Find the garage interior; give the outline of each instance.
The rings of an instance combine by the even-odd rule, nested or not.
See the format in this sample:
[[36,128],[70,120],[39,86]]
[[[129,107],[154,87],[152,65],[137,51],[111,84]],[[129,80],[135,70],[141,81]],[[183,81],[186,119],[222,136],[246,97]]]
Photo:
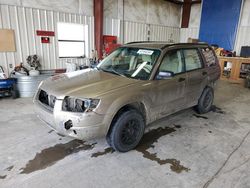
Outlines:
[[[11,96],[0,96],[0,187],[121,187],[203,187],[229,187],[246,188],[250,187],[250,122],[249,111],[250,97],[249,93],[250,65],[250,39],[248,34],[250,30],[250,0],[210,0],[73,0],[0,0],[0,65],[5,73],[0,74],[0,82],[10,77],[17,77],[18,98],[13,100]],[[215,87],[215,97],[214,104],[210,112],[200,115],[193,108],[187,109],[166,117],[153,123],[148,126],[140,144],[134,150],[124,153],[116,152],[109,146],[104,138],[82,141],[59,135],[39,120],[34,112],[32,98],[40,82],[49,77],[63,73],[95,66],[114,49],[124,44],[135,41],[163,41],[167,43],[206,42],[214,46],[221,68],[221,76]]]

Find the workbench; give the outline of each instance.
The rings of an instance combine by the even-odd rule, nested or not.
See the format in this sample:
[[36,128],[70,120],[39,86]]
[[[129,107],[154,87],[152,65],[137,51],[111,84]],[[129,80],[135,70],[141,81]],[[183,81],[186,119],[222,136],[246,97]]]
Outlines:
[[218,57],[221,70],[221,75],[220,79],[225,80],[227,80],[234,83],[238,83],[243,84],[245,80],[246,72],[247,69],[250,69],[250,58],[234,57],[224,57],[220,56]]

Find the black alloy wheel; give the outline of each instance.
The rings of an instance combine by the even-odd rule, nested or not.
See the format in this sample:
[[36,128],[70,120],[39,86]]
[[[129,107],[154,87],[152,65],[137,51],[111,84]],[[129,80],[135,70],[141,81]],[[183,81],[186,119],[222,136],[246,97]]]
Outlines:
[[129,110],[122,113],[117,117],[116,118],[112,124],[109,132],[107,136],[107,141],[114,150],[121,152],[126,152],[135,148],[139,143],[144,133],[145,125],[144,119],[143,118],[141,114],[135,110]]

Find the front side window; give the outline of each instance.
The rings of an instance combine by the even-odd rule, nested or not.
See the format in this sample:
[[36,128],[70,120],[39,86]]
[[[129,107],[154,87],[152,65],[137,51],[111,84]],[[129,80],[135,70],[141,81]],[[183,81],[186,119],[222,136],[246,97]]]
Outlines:
[[173,72],[175,74],[181,73],[185,71],[184,69],[184,65],[182,60],[181,51],[177,50],[178,51],[174,50],[167,53],[165,57],[163,59],[159,69],[159,72],[164,72],[168,71],[169,72]]
[[196,49],[184,49],[183,52],[185,60],[186,70],[187,71],[189,71],[197,69],[202,68],[202,62],[198,53],[198,50]]
[[97,67],[97,69],[114,74],[127,77],[130,78],[144,80],[148,80],[150,76],[154,66],[161,52],[160,50],[149,49],[133,48],[125,47],[121,47],[116,50],[103,60]]

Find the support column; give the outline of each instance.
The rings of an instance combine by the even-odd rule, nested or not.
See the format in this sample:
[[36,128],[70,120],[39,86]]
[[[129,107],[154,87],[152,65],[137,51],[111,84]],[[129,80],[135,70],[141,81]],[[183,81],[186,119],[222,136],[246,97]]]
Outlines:
[[125,30],[124,26],[125,28],[124,18],[125,14],[124,16],[124,8],[125,10],[124,4],[124,0],[117,0],[118,5],[117,9],[118,7],[118,12],[117,16],[118,20],[120,20],[119,24],[120,24],[119,26],[120,30],[118,36],[118,43],[123,44],[124,44],[125,40],[124,35],[124,28]]
[[99,59],[101,59],[103,54],[103,0],[94,0],[94,21],[95,43],[95,47],[97,51]]
[[184,0],[183,5],[182,20],[182,22],[181,27],[184,28],[188,28],[189,24],[191,9],[192,4],[192,0]]

